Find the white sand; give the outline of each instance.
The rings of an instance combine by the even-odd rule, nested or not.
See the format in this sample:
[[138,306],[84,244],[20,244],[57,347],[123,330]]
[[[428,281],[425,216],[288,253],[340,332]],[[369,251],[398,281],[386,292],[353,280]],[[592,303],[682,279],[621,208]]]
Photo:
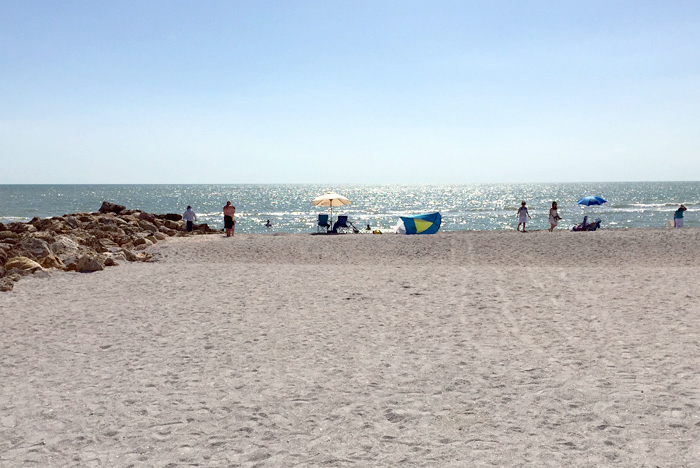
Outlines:
[[426,236],[370,235],[237,235],[229,240],[219,235],[167,240],[152,248],[159,262],[125,264],[92,274],[54,273],[50,278],[21,280],[12,292],[0,294],[0,466],[75,467],[381,466],[688,467],[700,465],[700,230],[649,230],[581,232],[455,232]]

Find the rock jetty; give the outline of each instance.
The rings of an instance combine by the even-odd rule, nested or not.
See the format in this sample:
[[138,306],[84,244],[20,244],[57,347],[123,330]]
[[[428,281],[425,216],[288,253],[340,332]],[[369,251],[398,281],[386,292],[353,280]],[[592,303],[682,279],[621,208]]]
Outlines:
[[77,213],[44,219],[34,218],[26,223],[0,224],[0,291],[11,291],[15,282],[27,275],[44,274],[53,270],[85,272],[98,271],[110,266],[115,266],[124,261],[149,261],[153,257],[144,250],[149,246],[173,236],[184,236],[194,234],[208,234],[218,232],[205,224],[195,225],[192,233],[186,233],[186,225],[180,214],[152,214],[137,210],[127,209],[123,206],[105,201],[97,213]]

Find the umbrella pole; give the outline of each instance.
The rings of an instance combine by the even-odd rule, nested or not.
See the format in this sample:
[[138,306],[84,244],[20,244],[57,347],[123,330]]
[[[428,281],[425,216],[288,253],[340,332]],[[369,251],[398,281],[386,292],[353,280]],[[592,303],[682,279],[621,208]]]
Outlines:
[[332,199],[331,201],[330,208],[331,215],[330,224],[332,230],[333,223],[332,218],[333,220],[332,205]]

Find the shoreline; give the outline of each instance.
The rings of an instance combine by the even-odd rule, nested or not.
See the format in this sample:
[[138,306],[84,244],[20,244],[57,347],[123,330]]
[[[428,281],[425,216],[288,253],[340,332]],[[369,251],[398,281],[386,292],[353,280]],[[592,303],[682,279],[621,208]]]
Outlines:
[[[563,224],[569,228],[581,222],[584,215],[603,218],[603,228],[622,227],[666,227],[679,203],[684,203],[690,209],[686,225],[696,226],[697,220],[695,213],[700,207],[697,195],[700,182],[686,183],[627,183],[501,184],[419,186],[399,185],[338,186],[337,190],[353,202],[340,213],[349,215],[352,222],[359,227],[368,223],[374,228],[387,229],[396,224],[400,215],[440,210],[443,217],[443,229],[460,229],[494,230],[517,225],[516,211],[522,200],[526,200],[535,225],[548,229],[547,217],[552,200],[558,200]],[[235,185],[211,186],[207,188],[185,184],[157,186],[138,185],[119,188],[108,186],[86,189],[75,187],[58,186],[21,190],[4,190],[10,203],[2,213],[10,217],[61,215],[68,212],[95,209],[104,200],[125,201],[131,207],[153,213],[182,212],[190,204],[201,220],[217,228],[222,227],[221,209],[228,199],[236,205],[240,223],[236,228],[246,232],[264,233],[266,220],[270,219],[274,227],[288,232],[307,232],[315,230],[318,214],[329,212],[313,206],[310,201],[330,188],[313,184]],[[582,207],[575,202],[582,197],[590,194],[601,195],[610,201],[601,207]]]

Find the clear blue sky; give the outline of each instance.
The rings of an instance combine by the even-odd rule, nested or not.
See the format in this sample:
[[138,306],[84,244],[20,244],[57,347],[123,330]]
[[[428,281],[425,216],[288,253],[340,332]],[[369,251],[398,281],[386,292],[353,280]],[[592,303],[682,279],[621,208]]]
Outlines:
[[0,0],[0,183],[435,183],[700,180],[700,5],[699,1],[497,1],[326,0],[244,1],[62,1]]

